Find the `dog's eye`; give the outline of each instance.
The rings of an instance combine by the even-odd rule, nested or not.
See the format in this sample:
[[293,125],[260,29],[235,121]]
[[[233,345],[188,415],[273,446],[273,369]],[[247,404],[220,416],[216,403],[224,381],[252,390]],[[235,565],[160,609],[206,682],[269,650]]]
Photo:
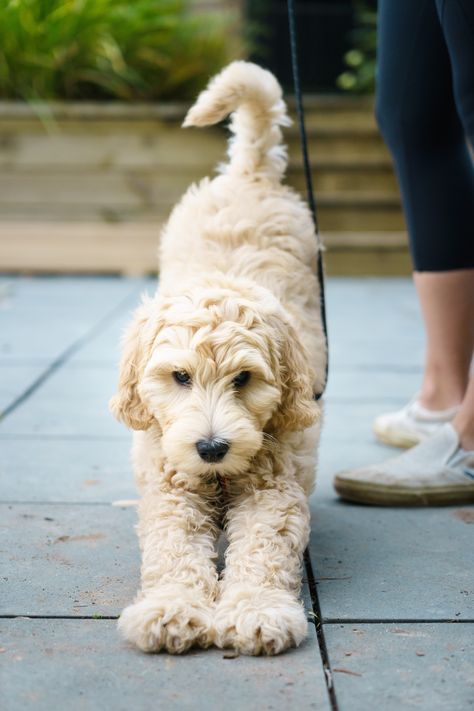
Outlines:
[[172,375],[174,379],[178,384],[183,385],[189,385],[191,381],[191,378],[189,374],[185,371],[173,371]]
[[238,388],[239,388],[245,385],[249,380],[251,375],[249,371],[243,371],[237,375],[233,380],[233,385]]

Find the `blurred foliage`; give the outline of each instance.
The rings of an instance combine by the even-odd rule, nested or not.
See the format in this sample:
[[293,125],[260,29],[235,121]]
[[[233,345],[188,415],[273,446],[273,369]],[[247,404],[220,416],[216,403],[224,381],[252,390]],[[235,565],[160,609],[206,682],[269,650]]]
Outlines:
[[0,97],[34,102],[54,99],[147,101],[161,99],[179,99],[192,97],[201,89],[211,75],[239,53],[235,31],[236,17],[232,11],[199,10],[186,0],[0,0]]
[[375,86],[376,58],[376,39],[377,11],[372,7],[368,7],[366,2],[357,2],[355,11],[356,25],[355,29],[349,34],[354,47],[343,56],[347,69],[337,79],[337,86],[343,90],[361,94],[373,93]]

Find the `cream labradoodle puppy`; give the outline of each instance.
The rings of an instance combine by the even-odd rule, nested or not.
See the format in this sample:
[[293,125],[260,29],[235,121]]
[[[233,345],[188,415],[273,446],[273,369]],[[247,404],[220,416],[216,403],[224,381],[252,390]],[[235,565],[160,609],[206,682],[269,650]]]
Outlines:
[[[193,185],[174,209],[162,235],[160,251],[160,287],[154,298],[145,298],[125,336],[118,391],[111,404],[114,415],[134,430],[133,463],[140,494],[138,532],[142,554],[141,587],[135,602],[125,609],[118,624],[124,636],[145,651],[183,652],[193,645],[230,647],[244,654],[276,654],[303,641],[308,626],[300,597],[302,556],[309,537],[308,497],[313,485],[321,406],[312,398],[324,379],[326,352],[321,326],[316,272],[317,244],[310,210],[298,195],[280,183],[287,163],[280,127],[289,124],[280,86],[272,74],[253,64],[239,61],[227,66],[209,85],[189,112],[183,126],[204,126],[217,123],[232,113],[229,158],[217,177]],[[223,528],[229,541],[222,577],[216,571],[216,539]]]

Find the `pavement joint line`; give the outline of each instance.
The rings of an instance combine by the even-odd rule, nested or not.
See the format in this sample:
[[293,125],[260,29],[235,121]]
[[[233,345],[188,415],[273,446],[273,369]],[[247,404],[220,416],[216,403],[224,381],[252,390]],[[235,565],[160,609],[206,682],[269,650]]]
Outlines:
[[[75,506],[103,506],[112,507],[114,502],[113,500],[109,501],[46,501],[9,500],[0,500],[0,506]],[[113,507],[119,509],[124,508],[133,508],[129,506],[115,506]],[[138,494],[135,494],[136,497],[138,501]]]
[[72,435],[62,434],[64,435],[48,434],[22,433],[0,433],[0,440],[24,440],[39,441],[43,440],[48,441],[86,441],[94,442],[98,441],[111,442],[128,442],[132,433],[131,430],[128,435],[90,435],[86,434]]
[[333,675],[322,622],[322,617],[316,582],[312,566],[309,549],[308,547],[304,552],[304,563],[306,571],[307,582],[311,599],[313,611],[313,623],[315,628],[317,639],[329,701],[332,711],[338,711],[338,706]]
[[105,620],[118,620],[121,615],[102,615],[98,613],[93,615],[43,615],[21,614],[0,614],[0,619],[31,619],[40,620],[44,619],[49,620],[98,620],[96,621]]
[[420,619],[412,618],[346,618],[340,619],[334,618],[322,619],[322,625],[337,625],[362,624],[474,624],[474,618],[464,618],[458,617],[456,618],[424,618]]
[[[336,621],[332,620],[328,621],[323,621],[322,625],[345,624],[409,624],[474,624],[474,618],[470,619],[423,619],[419,620],[415,619],[401,619],[391,618],[389,619],[362,619],[344,620]],[[106,620],[114,620],[119,619],[120,615],[102,615],[99,613],[91,615],[40,615],[21,613],[0,613],[0,619],[15,619],[19,618],[40,619],[64,619],[79,620],[83,619]]]
[[0,423],[4,420],[23,403],[47,380],[77,352],[88,342],[92,340],[106,323],[114,318],[130,300],[133,295],[136,295],[137,290],[136,286],[123,298],[93,326],[82,336],[77,339],[56,358],[50,363],[49,367],[38,376],[26,390],[1,412],[0,417]]

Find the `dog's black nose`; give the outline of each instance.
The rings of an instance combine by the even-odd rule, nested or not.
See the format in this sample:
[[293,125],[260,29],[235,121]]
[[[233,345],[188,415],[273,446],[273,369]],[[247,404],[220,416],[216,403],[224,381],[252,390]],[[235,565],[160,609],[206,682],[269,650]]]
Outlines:
[[199,440],[196,444],[197,451],[202,459],[207,462],[216,462],[221,461],[229,450],[230,444],[225,440],[217,438],[213,438],[204,440],[206,439]]

